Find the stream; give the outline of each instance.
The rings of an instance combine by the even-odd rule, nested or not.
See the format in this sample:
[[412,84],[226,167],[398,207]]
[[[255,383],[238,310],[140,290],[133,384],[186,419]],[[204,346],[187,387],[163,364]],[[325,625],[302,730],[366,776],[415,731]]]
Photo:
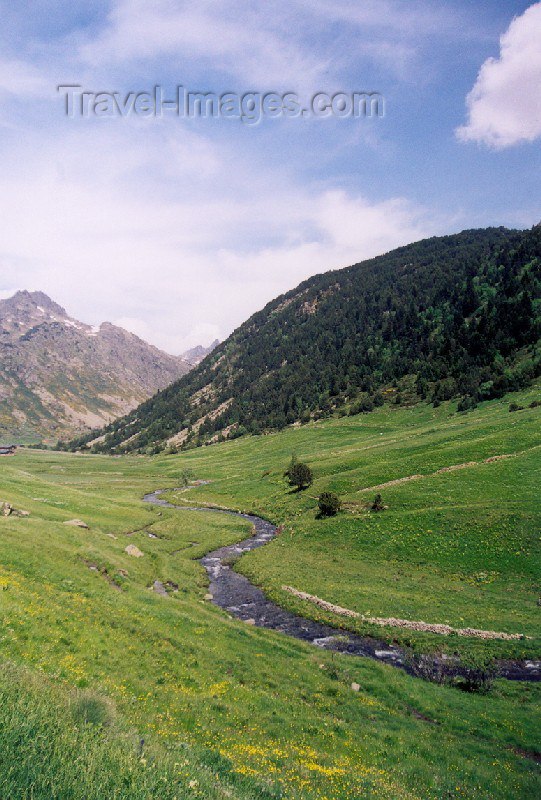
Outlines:
[[[267,545],[276,535],[276,526],[258,516],[212,507],[181,506],[172,504],[160,497],[163,492],[176,490],[169,489],[155,491],[144,495],[143,502],[171,509],[231,515],[253,524],[254,534],[235,544],[221,547],[210,552],[199,560],[209,576],[209,592],[212,596],[212,602],[233,616],[257,627],[270,629],[310,643],[318,647],[355,656],[367,657],[402,669],[411,674],[435,678],[443,674],[451,676],[467,675],[457,659],[449,656],[417,656],[414,663],[401,647],[369,637],[338,629],[317,621],[308,619],[280,607],[268,599],[262,590],[232,568],[231,564],[245,553]],[[498,666],[498,676],[513,680],[541,681],[541,660],[521,661],[499,661]]]

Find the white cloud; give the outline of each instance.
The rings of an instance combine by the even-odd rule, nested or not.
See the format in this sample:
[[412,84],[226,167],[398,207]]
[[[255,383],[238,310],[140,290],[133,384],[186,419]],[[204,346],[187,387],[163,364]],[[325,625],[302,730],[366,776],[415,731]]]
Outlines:
[[[228,250],[220,251],[218,255],[221,273],[228,276],[237,290],[231,292],[231,298],[236,293],[244,300],[246,311],[252,313],[276,296],[292,288],[306,278],[320,272],[347,266],[432,234],[442,227],[442,222],[430,217],[426,210],[420,209],[403,199],[394,199],[372,204],[362,197],[350,195],[344,191],[327,191],[314,195],[299,189],[296,197],[288,197],[294,205],[303,209],[302,217],[296,221],[297,241],[288,241],[273,247],[263,247],[248,253]],[[275,210],[272,201],[269,205],[270,215]],[[248,316],[246,312],[240,315],[239,322]]]
[[[99,33],[81,44],[78,56],[86,67],[97,72],[133,69],[136,64],[154,64],[181,81],[201,75],[219,76],[221,80],[232,79],[243,88],[254,88],[314,92],[339,83],[352,69],[357,76],[360,65],[368,63],[390,70],[395,77],[409,78],[421,44],[431,41],[434,37],[455,38],[467,26],[459,24],[460,15],[455,8],[430,8],[418,0],[365,0],[361,3],[348,0],[277,0],[271,5],[243,0],[201,0],[197,3],[178,0],[113,0],[106,22]],[[333,35],[329,36],[329,26],[334,26]]]
[[467,124],[457,129],[457,135],[461,141],[473,141],[485,144],[496,149],[501,149],[523,142],[531,142],[541,136],[541,2],[537,2],[528,8],[522,15],[515,18],[500,39],[500,57],[487,59],[482,66],[475,84],[467,98],[468,116]]
[[40,69],[30,63],[17,59],[2,59],[0,62],[0,93],[5,93],[19,98],[23,96],[40,97],[53,94],[54,88]]
[[[450,223],[400,197],[385,197],[384,185],[349,170],[363,159],[363,137],[372,136],[379,143],[379,131],[343,126],[287,126],[286,122],[248,134],[242,126],[184,124],[176,120],[68,120],[61,115],[61,100],[54,91],[56,83],[80,83],[86,88],[143,88],[166,79],[247,82],[254,88],[303,91],[321,80],[318,90],[330,89],[337,76],[368,79],[359,65],[378,61],[402,75],[416,54],[417,36],[436,33],[435,17],[422,3],[402,0],[335,0],[279,0],[272,6],[245,0],[201,0],[196,4],[175,0],[110,0],[110,13],[56,38],[52,47],[25,38],[26,51],[40,67],[13,60],[0,81],[0,92],[17,88],[29,101],[3,140],[0,155],[0,259],[3,286],[34,286],[47,292],[75,317],[93,325],[111,319],[169,352],[178,353],[196,344],[223,337],[272,298],[318,272],[347,265],[417,239],[447,230]],[[55,96],[48,117],[33,99],[33,95],[53,90]],[[17,93],[3,103],[3,115],[10,121],[8,101],[18,108]],[[141,87],[126,82],[142,80]]]
[[[223,338],[219,327],[213,323],[199,322],[186,333],[179,330],[177,334],[158,333],[159,344],[160,348],[167,352],[178,355],[198,345],[207,347],[216,340],[220,340]],[[136,335],[147,342],[157,341],[156,332],[146,320],[130,317],[122,317],[114,320],[114,324]]]
[[[31,285],[46,291],[75,317],[92,324],[112,319],[169,352],[179,353],[191,346],[223,337],[275,296],[317,272],[343,266],[441,230],[446,227],[425,210],[398,198],[373,203],[356,193],[310,185],[304,178],[280,173],[244,150],[241,155],[231,144],[210,143],[200,136],[165,133],[160,127],[132,127],[126,124],[112,131],[101,126],[87,126],[35,146],[34,139],[19,141],[2,159],[3,180],[0,198],[2,285]],[[186,147],[202,165],[198,171],[188,159],[174,157]]]
[[145,61],[166,57],[172,60],[178,70],[194,68],[194,60],[199,60],[207,67],[240,80],[273,88],[288,87],[292,79],[299,85],[305,82],[313,83],[330,64],[324,59],[316,58],[313,52],[297,43],[294,28],[285,31],[280,12],[264,13],[243,0],[233,0],[225,5],[217,0],[203,0],[196,4],[179,0],[156,0],[151,4],[146,0],[116,0],[108,17],[108,24],[99,36],[81,47],[82,61],[93,67]]
[[416,36],[440,34],[444,26],[448,30],[450,23],[457,18],[457,12],[448,7],[432,7],[418,0],[365,0],[361,3],[344,0],[297,0],[297,4],[326,19],[350,23],[361,29],[369,28],[373,30],[378,28],[396,31],[402,35],[409,34]]

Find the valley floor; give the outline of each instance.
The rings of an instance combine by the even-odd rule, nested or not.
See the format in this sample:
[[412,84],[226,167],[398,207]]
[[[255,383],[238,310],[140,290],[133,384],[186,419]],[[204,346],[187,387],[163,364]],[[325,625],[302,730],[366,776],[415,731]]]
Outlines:
[[[445,651],[477,665],[489,658],[530,659],[541,656],[539,610],[541,408],[528,408],[539,390],[511,398],[526,408],[509,414],[509,400],[488,403],[467,414],[455,414],[453,406],[382,409],[372,413],[317,423],[264,437],[251,437],[174,456],[117,458],[23,451],[0,464],[0,497],[31,516],[0,518],[0,698],[0,797],[41,800],[87,798],[333,798],[538,798],[541,792],[539,767],[541,684],[497,681],[489,695],[469,694],[454,687],[429,683],[372,661],[334,654],[232,618],[207,601],[207,577],[196,559],[215,548],[247,538],[251,525],[235,517],[160,509],[141,503],[144,492],[179,484],[186,468],[208,484],[166,495],[179,504],[208,503],[256,513],[284,527],[274,542],[243,557],[237,567],[280,605],[347,630],[373,634],[420,652]],[[525,634],[527,640],[483,640],[382,627],[336,614],[282,589],[286,585],[369,617],[391,617]],[[282,477],[293,452],[315,470],[314,486],[293,494]],[[345,507],[336,518],[316,519],[318,493],[328,489],[340,493]],[[365,507],[381,485],[386,511],[372,514]],[[89,529],[62,524],[75,518],[85,521]],[[158,580],[168,596],[152,590]]]

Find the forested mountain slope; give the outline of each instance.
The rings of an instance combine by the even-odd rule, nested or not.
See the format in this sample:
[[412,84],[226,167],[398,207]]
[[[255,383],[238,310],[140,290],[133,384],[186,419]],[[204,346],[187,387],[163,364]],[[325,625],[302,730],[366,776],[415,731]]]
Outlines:
[[[361,411],[381,403],[384,396],[397,402],[423,397],[434,402],[460,395],[463,408],[528,384],[540,372],[541,288],[541,227],[527,231],[500,229],[468,230],[458,234],[424,240],[348,268],[314,276],[256,313],[188,374],[103,431],[96,450],[118,452],[169,446],[187,446],[247,432],[257,433],[327,414],[346,403]],[[79,446],[96,438],[89,436],[75,443]]]

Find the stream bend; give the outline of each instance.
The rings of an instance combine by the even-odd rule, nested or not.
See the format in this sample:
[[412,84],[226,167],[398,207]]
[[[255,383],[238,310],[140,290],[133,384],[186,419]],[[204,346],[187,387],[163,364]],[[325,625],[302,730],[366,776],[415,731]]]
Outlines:
[[[351,655],[367,657],[402,669],[412,674],[435,677],[444,673],[451,676],[465,674],[456,660],[450,657],[417,657],[417,664],[412,664],[402,648],[373,638],[338,629],[317,621],[308,619],[280,607],[267,598],[263,591],[254,585],[244,576],[235,571],[230,565],[245,553],[266,545],[276,536],[277,529],[275,525],[257,516],[213,507],[179,506],[160,498],[161,493],[175,489],[163,489],[146,494],[142,501],[154,505],[177,510],[224,514],[237,517],[252,523],[254,535],[235,544],[221,547],[208,553],[199,560],[209,576],[209,592],[212,596],[212,602],[236,618],[258,627],[271,629],[310,643],[321,648]],[[515,680],[541,681],[541,660],[532,661],[499,661],[499,677]]]

